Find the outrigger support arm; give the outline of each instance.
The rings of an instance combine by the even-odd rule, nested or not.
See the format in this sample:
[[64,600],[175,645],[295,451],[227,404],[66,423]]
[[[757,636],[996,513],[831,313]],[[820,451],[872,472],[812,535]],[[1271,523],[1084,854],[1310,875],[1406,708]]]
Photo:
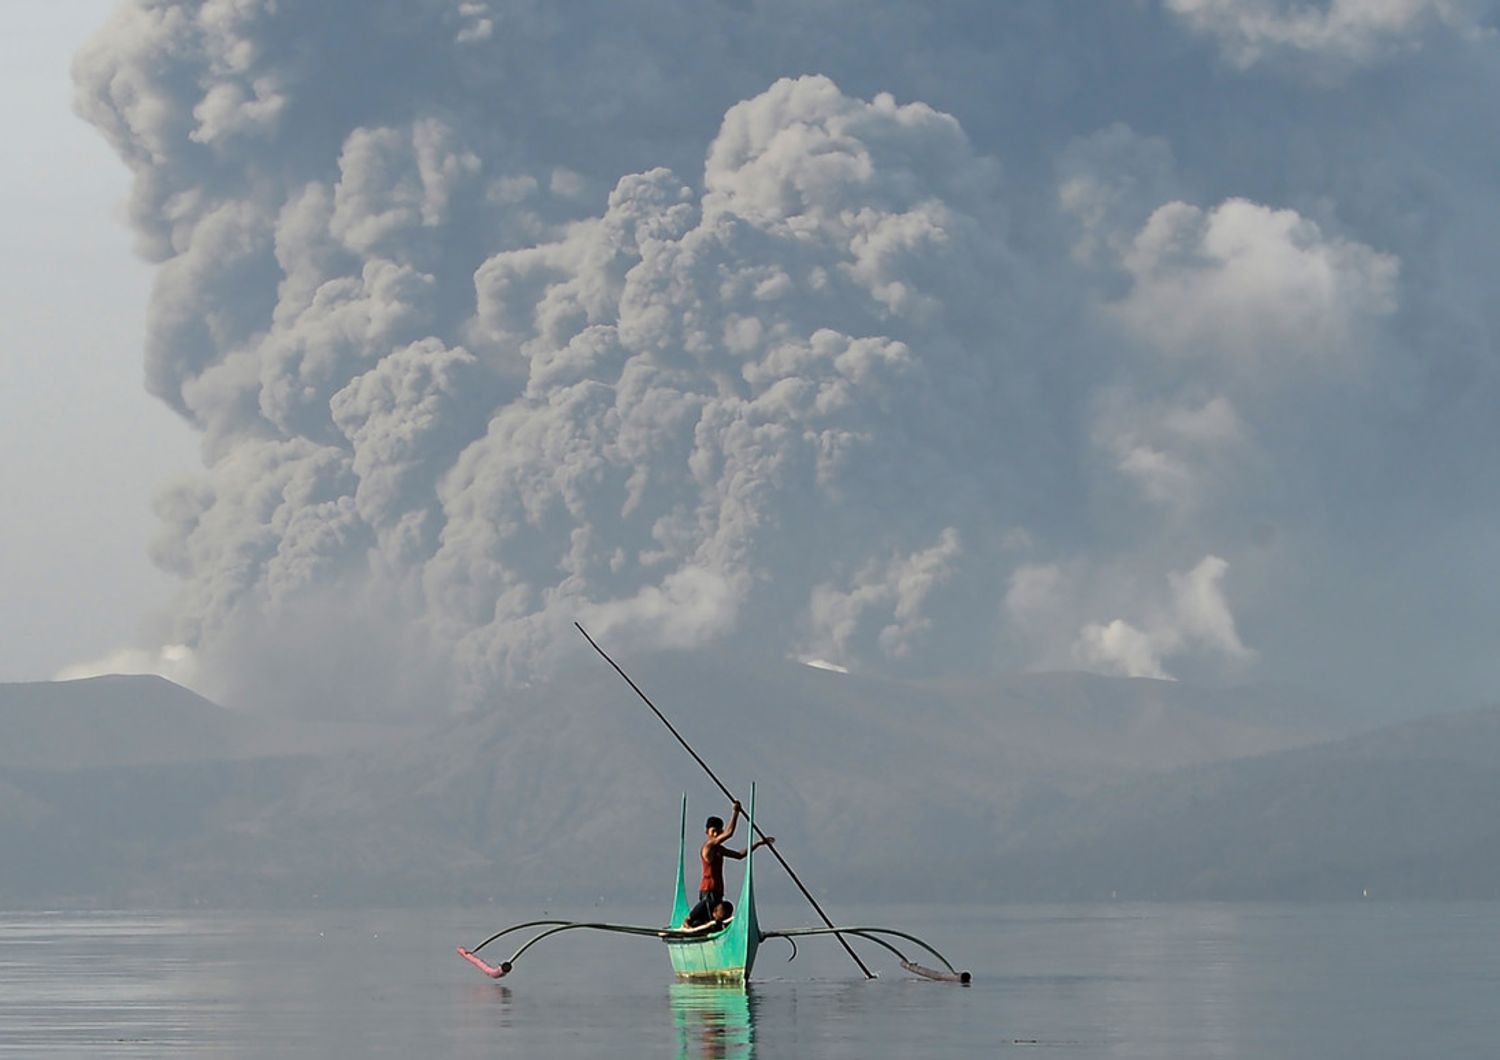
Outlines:
[[515,925],[506,928],[490,936],[475,946],[471,952],[476,953],[492,942],[510,933],[531,927],[546,926],[560,926],[571,922],[560,920],[536,920]]
[[[498,979],[508,974],[518,959],[535,944],[550,936],[567,931],[584,929],[664,939],[704,937],[703,933],[681,930],[599,922],[574,922],[558,920],[537,920],[510,926],[490,936],[470,950],[463,947],[456,948],[459,955],[491,978]],[[497,967],[489,964],[476,954],[487,945],[508,934],[530,928],[545,928],[522,945],[506,960]]]
[[[971,982],[971,973],[954,968],[948,960],[931,946],[916,936],[892,929],[880,927],[841,927],[836,929],[814,928],[762,932],[762,939],[781,937],[790,941],[798,937],[821,935],[853,935],[882,946],[897,956],[904,970],[934,980],[960,983],[966,985]],[[947,971],[941,971],[926,967],[910,960],[895,946],[883,939],[880,935],[889,935],[904,939],[920,947],[939,961]]]

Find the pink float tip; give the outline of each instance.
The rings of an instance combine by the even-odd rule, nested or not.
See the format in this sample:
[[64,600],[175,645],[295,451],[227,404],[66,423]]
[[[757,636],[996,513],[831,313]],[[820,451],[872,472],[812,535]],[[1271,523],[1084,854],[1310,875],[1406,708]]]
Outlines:
[[504,976],[511,970],[510,962],[504,962],[498,967],[492,966],[476,955],[460,945],[456,950],[460,956],[482,972],[491,978],[498,979]]

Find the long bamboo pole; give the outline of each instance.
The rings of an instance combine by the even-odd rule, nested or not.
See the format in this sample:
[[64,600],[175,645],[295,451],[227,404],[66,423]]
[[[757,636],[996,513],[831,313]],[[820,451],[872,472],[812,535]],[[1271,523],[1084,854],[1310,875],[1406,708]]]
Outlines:
[[[688,743],[661,711],[612,658],[597,644],[580,623],[574,622],[575,626],[593,648],[622,678],[651,710],[699,765],[725,796],[733,802],[738,801],[704,760]],[[764,844],[780,864],[828,928],[832,930],[845,950],[868,979],[876,978],[849,944],[773,843]],[[761,839],[767,838],[759,825],[751,822],[752,830]]]

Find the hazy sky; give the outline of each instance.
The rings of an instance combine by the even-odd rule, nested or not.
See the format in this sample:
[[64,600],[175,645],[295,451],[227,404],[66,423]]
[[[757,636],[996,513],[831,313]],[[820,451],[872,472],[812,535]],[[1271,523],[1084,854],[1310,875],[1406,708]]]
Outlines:
[[114,5],[104,0],[7,0],[0,18],[0,121],[13,145],[0,172],[0,202],[4,202],[4,312],[0,314],[0,343],[5,369],[0,395],[0,497],[0,681],[48,679],[60,668],[143,640],[152,630],[144,616],[166,604],[172,583],[146,557],[147,538],[156,530],[150,499],[164,481],[196,464],[196,439],[182,421],[144,391],[141,355],[151,270],[134,256],[124,214],[130,174],[105,143],[72,112],[71,56]]
[[[374,709],[483,701],[500,687],[541,677],[575,646],[573,618],[629,650],[716,642],[909,677],[1051,667],[1217,682],[1294,681],[1346,692],[1389,714],[1495,699],[1500,555],[1496,349],[1496,7],[1485,0],[1118,0],[1110,3],[588,2],[554,6],[527,0],[123,1],[76,64],[78,103],[100,139],[81,136],[39,46],[9,67],[57,108],[24,116],[44,169],[89,170],[98,217],[56,207],[69,182],[32,173],[17,192],[28,247],[9,258],[28,324],[6,348],[52,347],[6,396],[9,448],[27,454],[7,582],[33,586],[6,614],[31,642],[15,668],[127,646],[191,645],[199,684],[239,702],[354,695]],[[144,537],[181,586],[156,637],[130,631],[161,590],[136,557]],[[177,482],[184,436],[133,393],[143,363],[145,388],[191,423],[206,464]],[[128,222],[154,274],[130,263],[105,211],[126,189],[104,139],[132,171]],[[42,37],[64,49],[82,22]]]

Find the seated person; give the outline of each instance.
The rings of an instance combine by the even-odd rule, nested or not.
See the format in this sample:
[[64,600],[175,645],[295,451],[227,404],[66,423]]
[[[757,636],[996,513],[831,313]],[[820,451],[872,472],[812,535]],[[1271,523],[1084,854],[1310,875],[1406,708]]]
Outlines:
[[698,906],[689,914],[680,930],[684,932],[707,933],[726,926],[733,914],[733,905],[726,899],[719,899],[714,905],[708,918],[695,915],[699,913]]

